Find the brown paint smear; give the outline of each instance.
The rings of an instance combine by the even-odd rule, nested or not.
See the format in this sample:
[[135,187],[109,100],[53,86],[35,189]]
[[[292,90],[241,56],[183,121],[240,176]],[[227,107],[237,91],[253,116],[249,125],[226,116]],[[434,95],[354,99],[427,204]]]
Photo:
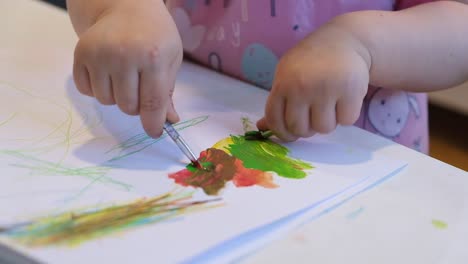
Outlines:
[[190,186],[202,188],[207,195],[217,195],[220,190],[224,188],[227,182],[232,181],[236,187],[242,187],[258,185],[268,188],[275,188],[278,186],[273,183],[273,177],[270,173],[255,169],[246,168],[241,160],[228,154],[220,149],[210,148],[205,151],[201,152],[199,161],[205,169],[196,168],[196,167],[189,165],[187,168],[175,173],[170,174],[169,177],[175,180],[176,183],[185,186]]

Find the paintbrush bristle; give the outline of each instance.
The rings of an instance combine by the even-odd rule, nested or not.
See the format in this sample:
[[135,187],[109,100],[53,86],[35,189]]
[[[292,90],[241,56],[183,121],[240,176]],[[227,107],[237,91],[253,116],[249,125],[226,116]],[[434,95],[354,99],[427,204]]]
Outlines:
[[265,140],[272,136],[273,135],[272,131],[268,130],[264,131],[248,131],[244,134],[244,138],[247,140]]
[[191,165],[196,168],[201,169],[203,169],[203,167],[201,163],[197,160],[196,161],[192,161]]

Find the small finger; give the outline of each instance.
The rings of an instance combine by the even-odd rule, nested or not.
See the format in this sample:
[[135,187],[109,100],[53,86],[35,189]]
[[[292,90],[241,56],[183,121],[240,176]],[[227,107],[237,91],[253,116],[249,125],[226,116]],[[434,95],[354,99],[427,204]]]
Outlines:
[[125,113],[131,115],[137,115],[139,112],[139,104],[138,100],[139,92],[139,75],[137,71],[128,69],[123,69],[123,70],[113,73],[111,78],[112,78],[113,91],[115,100],[120,109]]
[[85,55],[84,57],[82,43],[79,41],[76,46],[74,51],[73,72],[74,80],[77,88],[81,93],[89,96],[93,96],[93,92],[92,90],[89,70],[86,66],[86,62],[84,61]]
[[336,110],[336,119],[338,124],[345,125],[353,125],[358,119],[361,113],[362,103],[363,105],[363,100],[358,98],[348,98],[344,99],[340,99],[337,103]]
[[115,104],[115,101],[113,93],[112,83],[110,75],[106,72],[102,71],[98,69],[93,69],[87,68],[90,69],[90,74],[91,88],[96,99],[102,104],[107,105],[111,105]]
[[264,131],[269,130],[269,127],[266,121],[265,117],[262,117],[262,118],[258,120],[256,124],[257,128],[261,131]]
[[144,71],[140,74],[139,103],[139,111],[141,120],[143,127],[148,135],[154,138],[160,137],[163,131],[163,126],[166,121],[167,112],[170,101],[169,93],[167,87],[170,84],[163,74],[156,74],[152,71]]
[[309,106],[298,100],[291,99],[293,100],[288,100],[286,107],[285,120],[287,131],[292,135],[296,137],[307,137],[309,133]]
[[286,128],[285,119],[285,112],[286,102],[284,97],[278,96],[274,96],[270,95],[267,104],[265,114],[265,118],[267,126],[271,129],[276,136],[280,139],[287,142],[297,140],[297,138],[289,133]]
[[75,84],[79,92],[85,95],[92,96],[94,96],[91,87],[90,78],[88,70],[86,66],[82,64],[78,64],[75,62],[73,66],[73,73]]
[[171,88],[169,92],[169,104],[167,112],[167,120],[172,123],[176,123],[180,121],[180,118],[175,108],[173,97],[173,95],[175,87],[175,76],[174,76],[170,85]]
[[172,98],[168,99],[170,100],[169,106],[167,110],[167,117],[166,119],[171,123],[176,123],[180,121],[180,118],[176,110],[174,105],[173,100]]
[[310,130],[320,133],[324,134],[332,132],[336,127],[336,103],[329,101],[330,102],[325,102],[313,105],[310,109]]

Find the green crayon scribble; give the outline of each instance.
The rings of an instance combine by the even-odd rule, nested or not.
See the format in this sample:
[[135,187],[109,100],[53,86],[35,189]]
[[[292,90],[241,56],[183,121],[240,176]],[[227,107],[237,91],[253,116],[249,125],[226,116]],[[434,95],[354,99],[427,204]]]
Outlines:
[[[6,88],[17,91],[31,98],[38,99],[51,106],[57,107],[61,113],[65,113],[66,115],[65,119],[56,126],[51,129],[46,135],[39,138],[20,139],[26,141],[31,141],[32,145],[28,148],[17,150],[24,152],[35,152],[38,154],[46,153],[61,147],[64,152],[61,158],[57,163],[63,162],[67,156],[70,150],[72,144],[76,143],[77,138],[85,133],[89,127],[98,125],[100,121],[96,124],[89,124],[85,127],[83,126],[76,130],[72,131],[72,126],[74,122],[72,114],[72,107],[68,105],[58,103],[49,98],[43,97],[35,94],[25,89],[19,88],[11,84],[0,82],[0,85],[6,85]],[[34,118],[50,126],[54,126],[54,120],[50,120],[46,118],[42,118],[41,116],[35,116]],[[47,144],[42,144],[47,141]],[[55,142],[49,142],[53,140]]]
[[74,246],[90,240],[95,239],[118,232],[126,231],[138,227],[165,221],[185,214],[216,207],[221,205],[218,203],[209,206],[206,204],[221,200],[219,198],[206,200],[195,201],[191,200],[193,192],[186,192],[178,191],[147,199],[140,199],[126,204],[101,207],[80,210],[43,218],[26,223],[15,224],[9,227],[0,228],[0,232],[25,245],[33,247],[59,245]]
[[[110,153],[115,151],[119,151],[119,153],[108,161],[113,162],[125,158],[142,151],[147,148],[168,136],[165,132],[159,139],[154,139],[150,137],[145,133],[140,133],[111,148],[105,153]],[[201,116],[175,124],[174,128],[178,131],[191,127],[203,122],[208,119],[208,116]]]
[[243,126],[243,130],[244,132],[251,131],[255,129],[253,124],[249,118],[247,117],[242,117],[241,120]]
[[433,219],[432,221],[432,225],[437,229],[444,230],[442,229],[446,229],[448,228],[448,224],[445,222],[441,220]]
[[[90,115],[82,113],[83,120],[76,127],[76,121],[73,117],[73,109],[71,105],[55,102],[53,99],[40,96],[26,89],[18,88],[11,84],[0,82],[0,88],[5,89],[11,89],[31,98],[37,99],[51,106],[56,107],[59,112],[65,115],[58,120],[51,120],[43,116],[32,116],[36,121],[46,125],[51,128],[44,134],[30,138],[22,139],[12,139],[24,141],[27,145],[23,146],[19,149],[0,149],[0,155],[5,155],[16,159],[11,166],[27,169],[30,175],[76,176],[89,178],[91,181],[79,192],[77,196],[81,195],[94,184],[101,183],[115,185],[122,189],[130,190],[131,185],[114,180],[110,177],[105,176],[115,167],[112,162],[139,152],[150,146],[166,136],[167,135],[155,140],[142,133],[134,136],[111,149],[105,153],[116,151],[120,151],[100,166],[84,166],[80,167],[67,165],[66,160],[74,144],[80,144],[87,139],[87,131],[102,124],[103,118],[102,113],[98,111],[97,114]],[[205,121],[208,117],[204,116],[182,122],[176,125],[176,129],[181,130]],[[41,159],[41,157],[53,151],[56,153],[60,150],[60,155],[53,160],[49,159]],[[15,112],[5,120],[0,120],[0,127],[8,123],[19,114]]]
[[275,172],[280,176],[288,178],[300,179],[306,177],[307,173],[303,170],[314,168],[306,162],[288,157],[289,151],[287,148],[270,140],[245,140],[245,136],[231,136],[232,144],[225,148],[232,155],[242,160],[245,167],[248,168],[257,169],[263,171],[270,171]]
[[12,115],[5,120],[1,122],[0,121],[0,126],[2,126],[6,124],[12,120],[17,114],[18,113],[13,113]]
[[131,186],[125,183],[117,181],[105,176],[111,168],[107,167],[97,166],[73,167],[40,159],[26,154],[19,151],[7,150],[0,150],[0,154],[15,158],[19,160],[19,162],[10,165],[13,166],[28,169],[31,175],[63,176],[77,176],[86,177],[92,179],[92,182],[99,182],[109,184],[116,185],[125,190],[130,190]]

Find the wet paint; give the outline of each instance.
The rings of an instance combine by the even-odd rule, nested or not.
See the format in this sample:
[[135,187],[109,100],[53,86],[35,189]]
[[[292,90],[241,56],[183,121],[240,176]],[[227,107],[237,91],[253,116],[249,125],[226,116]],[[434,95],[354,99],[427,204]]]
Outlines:
[[200,154],[199,161],[203,167],[202,169],[189,165],[184,169],[178,172],[170,174],[169,177],[175,180],[175,182],[183,186],[190,186],[202,188],[205,193],[209,195],[217,195],[220,190],[224,188],[227,182],[231,181],[238,187],[242,187],[258,185],[268,188],[273,188],[277,187],[273,182],[272,174],[258,170],[245,168],[242,161],[220,149],[210,148]]
[[231,136],[231,143],[225,148],[229,153],[243,161],[245,167],[264,171],[275,172],[277,175],[288,178],[297,179],[305,178],[307,174],[305,170],[314,168],[306,162],[289,157],[289,149],[277,143],[267,139],[265,140],[247,140],[242,136]]
[[303,161],[289,157],[289,149],[279,144],[268,139],[269,136],[259,138],[250,136],[246,134],[249,137],[247,141],[246,136],[233,136],[220,140],[212,147],[201,153],[199,160],[205,169],[197,168],[191,165],[180,171],[169,175],[169,177],[182,186],[189,186],[202,188],[207,195],[217,195],[221,189],[225,187],[227,182],[232,181],[236,187],[244,187],[257,185],[267,188],[273,188],[278,187],[273,181],[273,172],[282,177],[293,179],[301,179],[307,176],[306,170],[314,168],[311,165]]

